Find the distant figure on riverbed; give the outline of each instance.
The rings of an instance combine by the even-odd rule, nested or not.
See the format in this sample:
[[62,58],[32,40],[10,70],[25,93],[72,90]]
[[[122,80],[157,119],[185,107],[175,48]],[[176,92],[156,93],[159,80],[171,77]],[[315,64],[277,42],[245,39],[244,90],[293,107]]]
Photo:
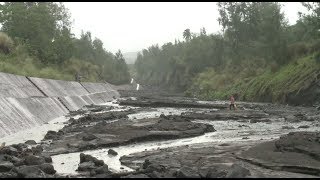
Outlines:
[[236,108],[234,95],[231,95],[230,99],[230,103],[229,107],[230,111],[232,106],[234,110],[238,109]]

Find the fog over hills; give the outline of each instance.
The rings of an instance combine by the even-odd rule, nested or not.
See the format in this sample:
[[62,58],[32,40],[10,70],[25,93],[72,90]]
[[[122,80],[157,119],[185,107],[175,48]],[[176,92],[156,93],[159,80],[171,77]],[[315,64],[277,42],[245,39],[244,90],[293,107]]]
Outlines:
[[123,53],[123,57],[125,58],[125,62],[128,64],[134,64],[137,56],[138,52],[125,52],[127,53]]

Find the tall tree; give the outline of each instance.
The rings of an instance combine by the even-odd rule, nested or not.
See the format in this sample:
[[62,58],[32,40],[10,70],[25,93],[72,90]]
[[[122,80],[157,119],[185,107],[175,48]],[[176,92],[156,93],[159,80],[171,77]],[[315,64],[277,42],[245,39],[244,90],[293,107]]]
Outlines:
[[189,41],[191,38],[191,34],[190,29],[185,29],[183,33],[183,36],[186,41]]
[[64,29],[70,29],[70,24],[71,24],[69,20],[70,16],[67,10],[62,3],[46,2],[6,2],[0,6],[1,15],[0,16],[0,22],[2,25],[2,31],[6,32],[10,36],[14,39],[18,38],[30,45],[30,52],[31,52],[42,60],[42,62],[47,63],[50,61],[53,53],[52,50],[51,45],[52,39],[56,37],[54,36]]

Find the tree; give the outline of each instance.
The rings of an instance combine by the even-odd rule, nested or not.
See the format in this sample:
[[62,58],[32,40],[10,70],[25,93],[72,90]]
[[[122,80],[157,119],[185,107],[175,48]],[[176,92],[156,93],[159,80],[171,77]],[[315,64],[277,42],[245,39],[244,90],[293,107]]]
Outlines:
[[301,14],[301,20],[305,27],[306,26],[308,30],[308,32],[307,37],[311,39],[314,38],[318,39],[320,36],[320,2],[302,2],[302,5],[307,8],[310,12],[310,14]]
[[191,34],[190,29],[185,29],[183,33],[183,36],[186,41],[189,41],[191,38]]
[[206,31],[204,27],[200,29],[200,35],[206,35]]
[[2,25],[2,31],[6,32],[8,35],[14,39],[19,38],[24,42],[29,44],[29,52],[36,56],[44,63],[49,63],[49,61],[54,61],[55,58],[51,58],[54,53],[51,46],[52,38],[53,40],[58,33],[64,29],[70,29],[70,24],[71,24],[69,20],[70,16],[67,10],[62,3],[46,2],[6,2],[0,6],[1,15],[0,16],[0,22]]

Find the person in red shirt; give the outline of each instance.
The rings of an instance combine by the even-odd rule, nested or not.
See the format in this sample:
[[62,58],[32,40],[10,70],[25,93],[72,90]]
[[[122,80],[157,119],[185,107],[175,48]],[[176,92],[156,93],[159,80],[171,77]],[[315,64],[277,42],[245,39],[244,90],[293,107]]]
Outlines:
[[236,109],[235,100],[234,95],[231,95],[230,100],[230,105],[229,107],[230,111],[232,106],[233,107],[235,111]]

